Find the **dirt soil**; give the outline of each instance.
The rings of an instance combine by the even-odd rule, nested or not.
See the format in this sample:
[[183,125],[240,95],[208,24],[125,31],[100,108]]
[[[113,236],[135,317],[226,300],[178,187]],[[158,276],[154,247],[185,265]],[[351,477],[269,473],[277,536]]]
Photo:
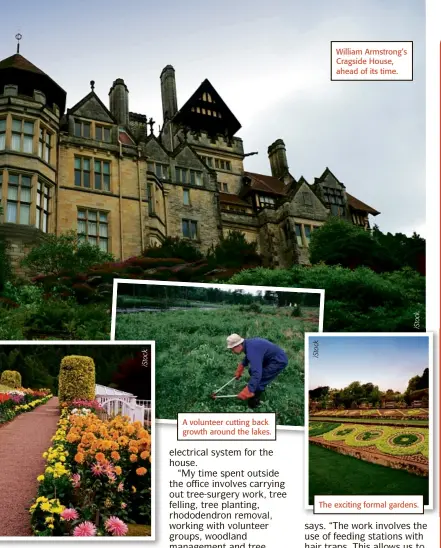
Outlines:
[[59,417],[58,398],[52,398],[49,402],[38,407],[33,411],[20,415],[0,429],[0,536],[31,536],[29,508],[37,492],[38,485],[36,477],[44,472],[45,462],[41,454],[51,446],[51,439],[55,432]]

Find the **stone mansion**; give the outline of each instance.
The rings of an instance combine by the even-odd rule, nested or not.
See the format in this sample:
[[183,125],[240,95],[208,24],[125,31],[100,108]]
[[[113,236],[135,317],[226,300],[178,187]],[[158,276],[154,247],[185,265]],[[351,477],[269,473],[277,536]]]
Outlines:
[[242,126],[209,81],[205,80],[183,106],[178,108],[175,73],[172,66],[166,66],[160,76],[163,113],[163,123],[158,135],[153,132],[153,120],[129,110],[129,91],[123,79],[116,79],[110,89],[108,108],[98,97],[91,82],[91,90],[80,102],[66,110],[66,92],[44,72],[18,53],[0,61],[0,196],[1,200],[0,235],[10,241],[12,258],[16,261],[47,234],[75,229],[80,237],[123,260],[141,253],[144,248],[160,243],[167,236],[191,239],[203,252],[233,230],[240,230],[249,241],[256,241],[267,265],[281,268],[297,263],[308,263],[308,245],[311,232],[330,216],[337,216],[369,229],[369,215],[379,215],[377,211],[348,193],[345,186],[328,168],[312,182],[294,178],[289,171],[284,143],[280,138],[268,148],[270,175],[249,172],[244,169],[244,151],[242,139],[235,135]]

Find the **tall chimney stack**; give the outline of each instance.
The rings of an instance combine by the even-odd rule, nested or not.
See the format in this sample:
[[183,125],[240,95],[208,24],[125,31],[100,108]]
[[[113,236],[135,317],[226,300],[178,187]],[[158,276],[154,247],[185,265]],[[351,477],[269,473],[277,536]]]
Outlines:
[[163,116],[164,122],[171,119],[178,112],[176,87],[175,72],[174,68],[170,65],[167,65],[162,71],[160,76],[161,84],[161,91],[163,111]]
[[109,92],[110,102],[110,111],[117,121],[119,125],[129,128],[129,118],[128,89],[124,82],[124,80],[119,78],[115,80]]
[[268,148],[268,156],[269,158],[272,176],[280,179],[288,175],[289,171],[286,154],[286,150],[284,142],[282,139],[278,139],[272,144]]

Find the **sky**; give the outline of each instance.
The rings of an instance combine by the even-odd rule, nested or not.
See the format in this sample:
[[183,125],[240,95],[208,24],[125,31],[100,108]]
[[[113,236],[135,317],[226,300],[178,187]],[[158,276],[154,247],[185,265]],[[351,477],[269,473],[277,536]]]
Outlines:
[[[385,232],[426,235],[425,222],[425,14],[423,1],[407,0],[312,0],[305,2],[298,0],[225,0],[221,2],[194,0],[125,0],[79,0],[68,2],[22,0],[18,3],[3,2],[0,60],[16,52],[15,33],[22,33],[20,53],[50,76],[68,92],[67,104],[70,108],[90,91],[90,80],[96,81],[95,90],[107,106],[109,88],[116,78],[123,78],[129,89],[129,109],[146,115],[162,126],[162,112],[159,76],[165,65],[172,64],[176,71],[178,107],[183,105],[204,79],[208,78],[243,126],[237,135],[243,139],[245,152],[259,151],[257,155],[245,159],[246,170],[270,175],[267,147],[278,138],[284,139],[291,174],[297,179],[302,175],[311,183],[328,167],[347,188],[349,193],[382,213],[373,220]],[[330,82],[330,41],[381,40],[414,41],[414,82]]]
[[[429,367],[429,337],[405,336],[364,336],[327,336],[318,335],[309,339],[309,390],[322,386],[339,389],[344,388],[352,382],[358,381],[362,384],[370,382],[378,386],[381,391],[391,389],[402,392],[406,389],[410,378],[418,375],[422,375],[425,368]],[[318,358],[314,354],[315,346],[312,341],[318,340]]]

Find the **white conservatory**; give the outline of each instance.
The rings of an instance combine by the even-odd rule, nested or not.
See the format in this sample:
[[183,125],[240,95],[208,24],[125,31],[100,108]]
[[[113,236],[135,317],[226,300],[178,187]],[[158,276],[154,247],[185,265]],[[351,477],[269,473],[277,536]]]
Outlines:
[[95,398],[109,416],[115,416],[117,415],[128,416],[132,422],[136,421],[140,421],[149,426],[150,426],[152,418],[151,415],[151,400],[137,400],[137,397],[133,394],[116,389],[97,384],[95,386]]

